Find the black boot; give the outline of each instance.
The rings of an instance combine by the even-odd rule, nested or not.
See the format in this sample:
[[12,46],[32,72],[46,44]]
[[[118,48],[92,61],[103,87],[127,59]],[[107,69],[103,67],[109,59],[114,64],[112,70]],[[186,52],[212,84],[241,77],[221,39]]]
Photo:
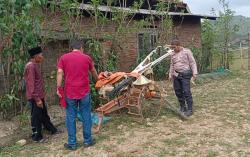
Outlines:
[[180,107],[179,111],[184,113],[185,111],[186,113],[187,109],[186,105],[181,104]]
[[65,149],[74,151],[75,150],[77,149],[77,146],[71,146],[66,143],[65,142],[64,147]]
[[188,117],[193,115],[193,106],[192,108],[193,104],[192,106],[192,101],[187,103],[189,104],[187,105],[188,107],[186,112],[185,113],[186,117],[187,115]]
[[187,110],[185,113],[185,114],[187,117],[192,116],[193,112],[192,110]]

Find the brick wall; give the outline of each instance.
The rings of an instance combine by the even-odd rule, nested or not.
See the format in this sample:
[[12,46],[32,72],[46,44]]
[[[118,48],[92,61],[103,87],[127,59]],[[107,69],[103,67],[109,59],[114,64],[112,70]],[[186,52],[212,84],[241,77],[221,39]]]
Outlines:
[[128,72],[132,70],[133,66],[135,66],[135,64],[137,56],[138,49],[137,38],[137,33],[130,33],[132,34],[127,34],[125,38],[124,39],[122,35],[120,38],[120,45],[121,49],[119,51],[119,60],[118,64],[119,70],[123,71]]
[[56,79],[57,63],[60,56],[65,53],[69,51],[69,45],[67,40],[62,40],[60,41],[53,41],[49,42],[47,46],[43,49],[43,54],[45,58],[45,59],[41,66],[42,73],[45,81],[46,98],[46,102],[49,103],[54,104],[58,104],[59,100],[56,94]]
[[[128,33],[120,35],[115,46],[116,50],[118,53],[118,69],[122,71],[130,71],[134,65],[137,57],[138,49],[138,31],[133,33]],[[190,47],[192,43],[195,47],[201,47],[201,29],[200,18],[190,17],[186,17],[183,19],[179,17],[174,17],[174,29],[175,33],[182,42],[185,47]],[[94,38],[101,38],[108,35],[115,35],[117,27],[114,23],[110,22],[103,26],[98,28],[99,31],[95,31],[97,30],[92,28],[96,27],[94,21],[92,18],[84,17],[81,21],[80,25],[76,28],[81,34],[90,36]],[[66,29],[61,25],[62,21],[59,20],[59,15],[54,16],[50,14],[51,21],[48,25],[53,25],[54,30],[63,32]],[[58,57],[58,55],[52,52],[50,57]],[[132,22],[131,25],[132,27]]]
[[198,48],[202,47],[201,46],[201,25],[200,18],[190,17],[185,17],[184,19],[175,17],[177,18],[174,18],[174,32],[181,41],[182,43],[185,47],[189,47],[192,45]]

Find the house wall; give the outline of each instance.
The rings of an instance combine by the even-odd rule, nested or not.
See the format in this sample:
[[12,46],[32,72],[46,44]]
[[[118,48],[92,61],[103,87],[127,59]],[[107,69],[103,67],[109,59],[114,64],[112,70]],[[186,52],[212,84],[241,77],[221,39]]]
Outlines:
[[[118,69],[121,71],[130,71],[134,65],[137,58],[138,50],[138,39],[137,34],[138,36],[139,31],[137,32],[133,32],[121,34],[116,38],[118,38],[117,43],[114,44],[118,57]],[[183,19],[179,17],[173,17],[174,25],[174,32],[176,36],[180,39],[185,47],[189,47],[193,46],[197,47],[201,47],[201,27],[200,18],[186,17]],[[94,38],[103,38],[104,36],[113,35],[117,32],[117,27],[114,23],[110,22],[107,24],[96,29],[95,28],[95,24],[93,19],[85,17],[80,21],[80,24],[78,24],[79,28],[74,29],[79,30],[78,34],[79,33],[90,36]],[[62,32],[67,31],[61,23],[63,22],[59,20],[58,15],[54,17],[50,14],[51,22],[46,25],[51,25],[54,31]],[[57,57],[59,56],[54,54],[54,52],[52,57]],[[129,27],[133,26],[133,21],[132,23]]]
[[[133,32],[120,34],[117,37],[116,43],[113,45],[118,56],[118,69],[121,71],[125,71],[129,72],[131,69],[136,59],[137,55],[137,32],[135,31]],[[95,24],[94,19],[88,18],[89,17],[84,17],[80,22],[74,29],[75,30],[80,30],[76,33],[78,33],[82,34],[83,38],[90,36],[87,38],[101,39],[110,35],[114,36],[117,31],[117,27],[114,23],[110,22],[108,24],[101,26],[99,23],[97,28],[95,28]],[[48,29],[53,31],[60,32],[62,33],[66,31],[62,24],[62,21],[57,17],[61,15],[56,14],[58,15],[54,16],[52,15],[48,16],[51,18],[47,24],[44,28],[44,29]],[[131,23],[128,27],[130,29],[133,23],[132,21]],[[54,57],[58,58],[58,56],[53,53]],[[107,50],[109,48],[103,47],[104,50]],[[91,56],[91,52],[87,52],[90,54]],[[104,45],[105,47],[105,44],[101,44]],[[58,41],[59,42],[60,38]]]
[[45,58],[44,62],[42,62],[41,66],[42,74],[44,78],[46,95],[46,102],[49,104],[59,104],[59,99],[57,95],[56,94],[56,83],[57,63],[60,56],[69,51],[69,45],[67,40],[63,40],[59,41],[50,41],[43,50],[43,54]]
[[[132,70],[136,65],[135,65],[138,53],[138,33],[144,30],[139,31],[130,33],[125,33],[116,37],[118,38],[117,43],[113,43],[118,57],[118,70],[128,72]],[[48,90],[54,93],[55,85],[55,81],[56,67],[57,61],[61,55],[69,51],[69,45],[67,40],[64,39],[68,38],[58,37],[53,41],[49,42],[44,51],[45,61],[42,65],[42,69],[44,76],[47,80],[51,80],[46,86]],[[196,47],[201,47],[201,26],[199,18],[194,18],[186,17],[185,19],[179,18],[173,18],[174,22],[174,32],[177,36],[182,42],[184,46],[189,48],[193,45]],[[114,23],[111,22],[104,26],[93,29],[95,25],[93,19],[85,17],[81,21],[79,25],[80,27],[75,29],[80,33],[84,35],[88,34],[94,38],[101,38],[108,35],[113,35],[116,33],[117,27]],[[63,24],[65,21],[60,21],[60,14],[48,15],[49,18],[45,24],[43,29],[47,29],[49,28],[58,33],[63,33],[69,30],[66,30]],[[105,44],[101,44],[103,45],[103,49],[106,53],[111,48],[105,47]],[[3,83],[4,81],[0,79],[0,87],[3,87]],[[160,24],[156,22],[156,26]],[[132,21],[131,25],[134,23]]]
[[184,46],[189,48],[193,46],[199,48],[201,48],[201,25],[200,18],[190,17],[185,17],[184,19],[180,17],[176,17],[172,20],[174,20],[174,31],[175,35],[179,38],[183,45]]

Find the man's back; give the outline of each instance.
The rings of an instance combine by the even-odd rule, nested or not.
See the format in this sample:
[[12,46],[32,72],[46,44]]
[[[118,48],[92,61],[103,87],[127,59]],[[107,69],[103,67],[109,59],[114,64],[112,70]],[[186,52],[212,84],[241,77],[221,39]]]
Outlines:
[[[95,140],[92,139],[91,132],[92,123],[91,118],[91,99],[89,81],[89,71],[96,80],[98,78],[96,70],[93,65],[92,59],[86,54],[82,53],[83,49],[83,45],[82,41],[75,40],[71,43],[71,47],[73,51],[67,54],[63,55],[60,59],[58,64],[57,77],[57,95],[62,99],[66,98],[66,123],[68,135],[68,142],[64,144],[64,147],[69,150],[77,150],[76,125],[76,121],[75,121],[77,113],[79,113],[83,119],[83,129],[84,147],[88,147],[95,144]],[[60,92],[62,89],[62,84],[63,78],[65,82],[64,87],[64,93]]]
[[73,51],[69,53],[64,55],[60,58],[58,65],[58,68],[62,69],[64,73],[65,77],[65,89],[66,95],[68,98],[75,99],[79,99],[83,97],[90,91],[89,82],[89,72],[93,67],[93,62],[91,58],[88,55],[84,54],[80,51]]

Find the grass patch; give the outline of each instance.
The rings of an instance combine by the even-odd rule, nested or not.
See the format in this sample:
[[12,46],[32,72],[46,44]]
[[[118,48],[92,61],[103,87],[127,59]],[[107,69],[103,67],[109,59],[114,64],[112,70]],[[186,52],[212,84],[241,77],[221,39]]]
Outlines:
[[175,138],[166,139],[162,142],[166,143],[164,144],[176,146],[185,145],[187,142],[187,140],[185,136],[181,135],[182,136],[173,137]]
[[30,125],[30,114],[24,113],[22,114],[17,116],[19,122],[19,126],[22,127],[26,127]]
[[18,156],[18,155],[21,150],[22,146],[18,144],[14,144],[14,145],[1,149],[0,150],[0,157],[5,157]]
[[121,144],[122,143],[127,140],[126,139],[125,137],[121,137],[117,139],[117,144]]
[[131,128],[134,126],[131,124],[136,123],[135,117],[134,119],[133,116],[130,115],[125,112],[122,111],[121,113],[117,114],[113,114],[111,115],[112,119],[111,118],[110,122],[105,125],[103,125],[103,130],[111,131],[110,130],[117,132],[118,128],[119,130],[118,126],[123,125],[121,126],[125,126],[129,128]]
[[216,151],[212,150],[208,150],[208,153],[206,157],[214,157],[219,155],[220,154]]
[[98,134],[98,136],[96,138],[98,142],[103,142],[101,141],[109,140],[110,139],[110,135],[102,134]]
[[241,137],[243,142],[247,144],[249,147],[250,145],[250,133],[243,133],[239,136]]
[[[177,156],[177,151],[175,149],[171,149],[161,148],[162,149],[158,152],[157,156],[160,157],[166,157],[173,156]],[[147,157],[149,157],[148,155]]]
[[234,149],[232,145],[229,145],[231,144],[224,141],[218,141],[220,142],[216,142],[225,149],[227,149],[225,150],[229,153],[233,151],[231,150],[235,150]]
[[241,116],[239,112],[231,111],[226,114],[228,119],[235,121],[240,121],[244,120],[244,117],[242,115]]
[[23,148],[23,150],[26,152],[21,151],[23,152],[21,153],[25,155],[17,155],[19,156],[23,156],[25,157],[28,156],[26,157],[30,156],[34,156],[38,155],[42,153],[45,153],[49,151],[47,146],[51,145],[50,144],[50,142],[46,143],[42,144],[44,143],[36,143],[32,142],[32,144],[25,145]]

